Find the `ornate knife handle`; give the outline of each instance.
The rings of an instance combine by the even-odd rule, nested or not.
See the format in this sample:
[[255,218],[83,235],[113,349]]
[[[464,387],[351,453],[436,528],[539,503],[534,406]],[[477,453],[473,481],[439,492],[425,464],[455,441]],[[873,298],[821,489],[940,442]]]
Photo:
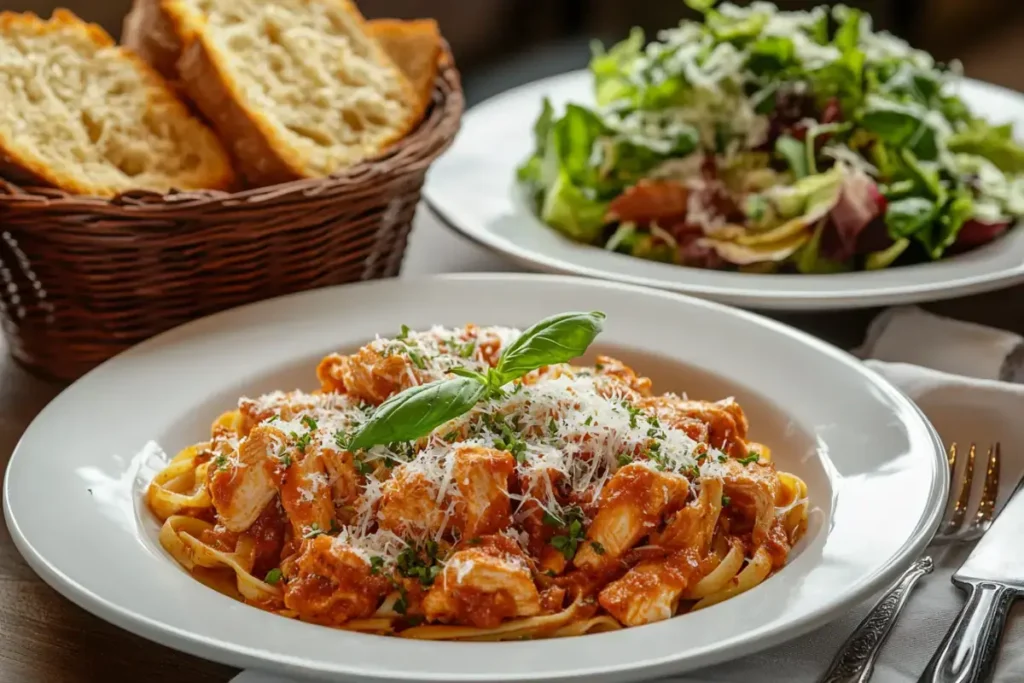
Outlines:
[[984,581],[956,582],[959,587],[968,590],[967,601],[920,678],[918,683],[980,683],[991,680],[994,671],[995,655],[1002,637],[1006,618],[1013,601],[1019,596],[1018,591],[1005,585]]
[[931,557],[925,556],[914,563],[882,598],[876,604],[840,649],[820,683],[867,683],[872,675],[878,653],[906,603],[912,589],[923,576],[933,571],[934,565]]

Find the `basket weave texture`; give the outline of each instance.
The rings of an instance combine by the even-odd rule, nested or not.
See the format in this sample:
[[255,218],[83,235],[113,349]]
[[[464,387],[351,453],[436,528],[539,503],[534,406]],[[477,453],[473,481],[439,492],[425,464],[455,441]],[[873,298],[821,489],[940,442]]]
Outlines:
[[464,106],[459,74],[449,53],[445,54],[435,89],[434,101],[419,128],[382,155],[325,178],[304,180],[232,193],[213,191],[168,193],[130,192],[111,199],[74,196],[55,189],[22,188],[0,178],[0,323],[13,356],[38,374],[70,381],[130,346],[184,322],[225,309],[279,295],[331,285],[397,276],[428,167],[454,140]]

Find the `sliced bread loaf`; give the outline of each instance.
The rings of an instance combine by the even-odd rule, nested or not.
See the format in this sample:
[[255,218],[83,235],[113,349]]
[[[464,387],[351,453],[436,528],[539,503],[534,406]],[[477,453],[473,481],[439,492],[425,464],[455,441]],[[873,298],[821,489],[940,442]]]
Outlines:
[[351,1],[343,0],[164,0],[163,5],[184,48],[176,67],[190,97],[213,124],[234,155],[239,169],[253,185],[266,185],[301,178],[323,176],[377,154],[406,135],[418,122],[418,99],[410,83],[375,40],[367,35],[366,22]]
[[173,30],[173,25],[161,8],[161,0],[133,0],[133,4],[122,24],[121,43],[146,61],[171,84],[179,85],[176,63],[181,53],[181,44]]
[[131,53],[115,46],[112,38],[96,25],[85,23],[66,10],[57,10],[47,22],[32,14],[0,13],[0,110],[0,175],[15,181],[45,184],[76,194],[108,196],[135,189],[163,192],[173,189],[226,189],[233,184],[234,176],[228,156],[214,133],[191,114],[159,75]]
[[369,33],[381,46],[392,60],[403,72],[409,80],[418,96],[417,111],[417,118],[421,118],[431,103],[442,54],[442,39],[437,22],[429,18],[406,21],[394,19],[378,19],[367,22]]

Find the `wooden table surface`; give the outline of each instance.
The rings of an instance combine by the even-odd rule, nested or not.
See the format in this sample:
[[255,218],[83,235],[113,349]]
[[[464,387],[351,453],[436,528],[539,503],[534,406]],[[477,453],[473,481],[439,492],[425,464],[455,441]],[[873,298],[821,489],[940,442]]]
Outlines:
[[[16,551],[6,525],[0,525],[0,683],[78,683],[108,681],[114,674],[127,674],[126,679],[156,683],[187,681],[191,683],[226,683],[236,670],[186,655],[150,642],[108,624],[70,603],[38,579]],[[405,275],[412,276],[439,272],[517,270],[512,266],[462,239],[438,224],[423,210],[419,217],[405,265]],[[4,469],[19,438],[37,413],[62,390],[62,385],[38,379],[13,362],[0,341],[0,464]],[[938,313],[1024,332],[1024,289],[1017,289],[927,306]],[[858,311],[841,313],[777,317],[847,348],[860,342],[867,323],[878,311]]]

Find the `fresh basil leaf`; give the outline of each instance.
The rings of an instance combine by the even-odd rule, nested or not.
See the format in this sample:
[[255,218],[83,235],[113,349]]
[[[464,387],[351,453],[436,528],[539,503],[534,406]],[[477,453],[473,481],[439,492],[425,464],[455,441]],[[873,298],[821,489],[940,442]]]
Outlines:
[[602,312],[571,312],[551,316],[530,327],[502,353],[496,368],[492,372],[492,382],[497,386],[501,386],[540,367],[569,361],[583,354],[602,329],[605,316]]
[[778,138],[776,142],[775,149],[776,153],[786,161],[794,175],[798,180],[809,175],[805,143],[801,142],[790,136],[784,135]]
[[406,390],[393,396],[380,405],[366,423],[362,425],[349,442],[349,450],[365,449],[378,444],[412,441],[428,434],[437,427],[469,410],[486,394],[488,387],[475,378],[460,377],[452,379],[440,380]]
[[487,384],[487,376],[481,373],[473,371],[463,367],[456,366],[450,369],[451,373],[460,377],[464,377],[473,379],[484,384]]
[[938,208],[933,200],[913,196],[890,202],[886,211],[885,220],[890,236],[897,240],[901,238],[909,237],[931,224],[937,218]]

